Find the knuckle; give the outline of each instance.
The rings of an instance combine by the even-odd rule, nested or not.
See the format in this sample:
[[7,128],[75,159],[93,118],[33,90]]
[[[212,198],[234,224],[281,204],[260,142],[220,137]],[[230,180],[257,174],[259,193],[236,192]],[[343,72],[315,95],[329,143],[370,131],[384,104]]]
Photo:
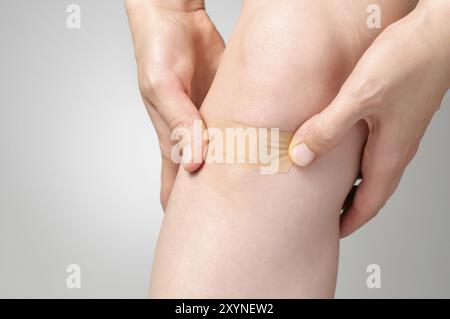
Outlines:
[[141,91],[143,95],[149,98],[155,95],[159,91],[164,89],[170,86],[171,82],[169,78],[162,75],[163,74],[155,73],[151,73],[142,77],[139,82],[139,86]]
[[377,196],[372,196],[374,197],[360,197],[359,200],[356,200],[353,205],[355,206],[356,210],[365,216],[369,220],[373,218],[377,215],[378,215],[379,210],[384,206],[384,201],[381,197]]
[[386,160],[384,164],[385,166],[383,170],[384,175],[387,176],[393,176],[397,175],[397,173],[402,171],[404,166],[405,159],[403,155],[404,154],[402,154],[398,152],[394,152],[389,155]]
[[321,148],[323,148],[327,149],[331,147],[334,139],[336,135],[336,132],[332,125],[321,119],[317,119],[312,131],[312,139],[315,144]]
[[373,209],[367,211],[366,215],[368,219],[369,220],[374,218],[378,215],[379,211],[382,207],[384,205],[378,205],[374,208],[371,208]]
[[367,173],[368,177],[376,179],[385,179],[392,178],[402,172],[404,167],[404,157],[401,153],[397,152],[393,152],[385,156],[374,156],[373,159],[374,163],[370,168]]
[[[366,217],[367,221],[375,217],[383,207],[387,201],[390,195],[390,190],[379,186],[375,187],[373,183],[370,185],[366,185],[366,188],[360,193],[357,192],[353,204],[357,212]],[[364,183],[370,182],[367,180],[362,182]]]
[[379,194],[374,194],[374,196],[368,201],[368,205],[369,209],[368,215],[372,217],[376,216],[378,214],[379,210],[381,210],[385,204],[387,200],[388,194],[387,190],[383,189],[382,189],[377,193]]
[[381,80],[377,78],[368,78],[356,82],[348,87],[344,88],[344,93],[348,98],[351,102],[359,108],[365,110],[370,110],[377,106],[382,105],[384,99],[387,91],[385,83]]
[[176,115],[173,117],[168,121],[168,125],[171,131],[176,130],[174,129],[185,127],[189,127],[193,121],[194,119],[194,115],[190,114],[185,114],[181,115]]

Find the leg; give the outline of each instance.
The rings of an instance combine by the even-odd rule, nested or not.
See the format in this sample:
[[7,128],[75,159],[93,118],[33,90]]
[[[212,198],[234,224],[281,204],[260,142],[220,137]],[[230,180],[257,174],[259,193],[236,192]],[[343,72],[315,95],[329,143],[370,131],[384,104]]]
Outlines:
[[[306,169],[292,168],[287,174],[261,175],[258,171],[232,166],[206,164],[198,174],[190,175],[179,171],[166,212],[155,257],[150,293],[152,297],[207,297],[251,298],[268,297],[333,297],[335,288],[338,254],[338,225],[340,208],[358,173],[361,152],[366,133],[364,124],[358,123],[335,150]],[[294,131],[302,122],[325,107],[337,93],[343,82],[374,35],[372,30],[368,31],[358,27],[357,21],[366,11],[359,12],[336,1],[255,1],[245,3],[240,21],[226,51],[211,89],[201,109],[205,121],[215,118],[222,118],[264,127],[278,127],[284,130]],[[391,6],[388,15],[394,20],[407,13],[411,6],[409,0],[395,2],[398,6]]]

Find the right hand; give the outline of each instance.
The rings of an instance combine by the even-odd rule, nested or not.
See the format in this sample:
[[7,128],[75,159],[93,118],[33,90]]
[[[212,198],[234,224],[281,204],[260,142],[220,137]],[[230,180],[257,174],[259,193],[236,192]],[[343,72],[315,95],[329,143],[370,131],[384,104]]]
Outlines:
[[[138,78],[141,94],[158,136],[162,157],[161,186],[161,204],[165,209],[177,172],[179,164],[173,162],[171,158],[171,151],[173,144],[171,137],[171,131],[176,128],[185,128],[191,131],[194,120],[202,120],[198,110],[209,89],[212,82],[225,46],[222,38],[207,14],[202,0],[125,0],[126,6],[132,32],[138,69]],[[183,162],[183,167],[190,172],[196,171],[203,163]],[[205,148],[205,143],[200,140],[192,142],[191,148],[200,147]]]

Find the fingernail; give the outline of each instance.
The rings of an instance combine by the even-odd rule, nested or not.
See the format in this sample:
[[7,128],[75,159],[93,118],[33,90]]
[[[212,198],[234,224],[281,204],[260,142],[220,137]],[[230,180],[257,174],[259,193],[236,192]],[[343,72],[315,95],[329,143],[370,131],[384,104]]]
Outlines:
[[296,165],[301,166],[306,166],[310,164],[314,159],[316,156],[316,154],[310,150],[308,146],[304,143],[295,146],[292,150],[292,159]]

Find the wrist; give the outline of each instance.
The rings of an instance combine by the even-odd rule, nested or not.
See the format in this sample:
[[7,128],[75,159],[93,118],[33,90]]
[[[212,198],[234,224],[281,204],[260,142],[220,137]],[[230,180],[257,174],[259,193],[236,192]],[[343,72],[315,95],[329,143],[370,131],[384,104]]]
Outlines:
[[419,11],[419,17],[420,24],[423,29],[422,33],[425,37],[423,40],[427,41],[429,45],[433,48],[433,55],[440,60],[440,67],[445,74],[446,79],[448,82],[448,87],[450,87],[450,48],[447,44],[450,37],[450,25],[448,22],[450,15],[450,1],[446,0],[421,0],[416,10]]
[[180,11],[192,11],[205,9],[205,0],[125,0],[126,8],[138,7],[143,5],[147,6],[148,5],[159,7],[164,9]]

